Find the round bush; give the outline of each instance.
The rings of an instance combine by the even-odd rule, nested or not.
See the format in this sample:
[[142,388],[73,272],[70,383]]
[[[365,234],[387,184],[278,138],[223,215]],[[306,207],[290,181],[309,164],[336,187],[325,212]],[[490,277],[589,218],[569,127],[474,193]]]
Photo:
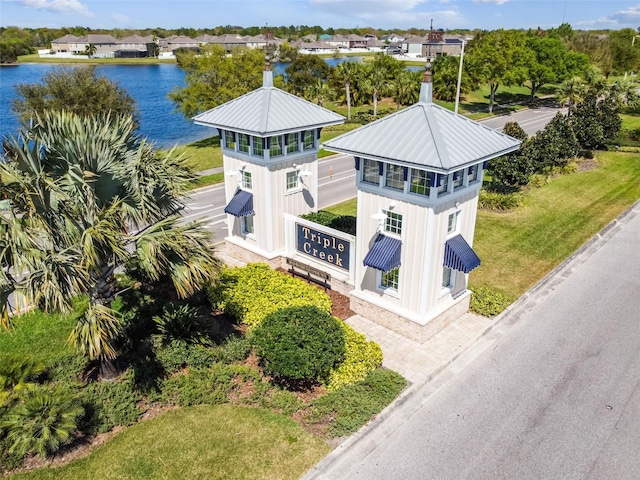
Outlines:
[[285,308],[268,315],[260,325],[254,330],[252,340],[266,373],[280,379],[317,381],[326,378],[333,367],[343,361],[345,354],[345,344],[344,333],[340,325],[340,320],[313,306]]

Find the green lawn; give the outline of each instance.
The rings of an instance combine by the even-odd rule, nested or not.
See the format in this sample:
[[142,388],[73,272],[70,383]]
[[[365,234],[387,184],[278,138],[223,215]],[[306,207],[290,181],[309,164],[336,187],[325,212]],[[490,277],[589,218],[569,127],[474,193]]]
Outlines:
[[46,314],[38,310],[13,318],[13,325],[9,331],[0,329],[0,355],[7,353],[18,356],[29,356],[38,362],[48,365],[60,358],[74,353],[73,348],[67,345],[67,340],[76,323],[77,316],[87,307],[88,299],[84,298],[74,302],[76,313],[71,315],[57,314]]
[[621,114],[620,116],[622,120],[622,130],[630,130],[640,128],[640,117],[637,113],[636,115],[630,114]]
[[39,470],[10,477],[16,479],[43,479],[70,480],[99,478],[103,480],[116,479],[223,479],[227,480],[238,479],[297,479],[330,451],[330,447],[291,420],[281,415],[257,409],[227,405],[184,408],[167,412],[157,418],[137,424],[125,430],[86,457],[59,468]]
[[[559,177],[542,187],[527,193],[524,206],[506,213],[479,211],[475,231],[474,248],[482,260],[482,265],[470,275],[470,286],[486,286],[497,289],[516,298],[521,295],[633,203],[640,198],[640,155],[627,153],[597,152],[597,157],[602,165],[597,169]],[[356,203],[355,199],[325,209],[337,214],[356,215]]]
[[188,164],[196,171],[200,171],[223,166],[223,160],[220,145],[220,138],[217,136],[212,136],[189,144],[175,147],[174,151],[188,159]]

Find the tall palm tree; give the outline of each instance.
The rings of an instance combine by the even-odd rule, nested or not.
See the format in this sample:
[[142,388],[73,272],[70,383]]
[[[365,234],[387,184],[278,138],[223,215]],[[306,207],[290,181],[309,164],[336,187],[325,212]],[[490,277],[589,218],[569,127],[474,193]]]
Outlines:
[[46,311],[71,311],[71,298],[85,293],[89,298],[89,307],[79,319],[70,339],[80,351],[93,359],[100,359],[104,369],[116,355],[112,342],[119,330],[119,317],[109,306],[117,292],[114,272],[131,259],[152,279],[168,274],[179,296],[186,297],[197,290],[218,271],[218,263],[211,248],[209,234],[196,223],[178,224],[188,182],[192,177],[184,162],[172,153],[159,155],[154,152],[152,145],[136,134],[132,117],[83,117],[64,111],[45,111],[32,126],[5,141],[3,161],[0,165],[0,192],[11,201],[11,209],[0,217],[0,311],[6,325],[8,321],[8,297],[13,292],[20,293],[30,302]]
[[421,79],[423,74],[419,71],[414,72],[410,71],[403,71],[395,78],[394,86],[397,108],[398,110],[402,105],[415,103],[418,99],[419,95]]
[[335,69],[335,73],[339,81],[344,84],[347,104],[347,120],[351,120],[351,86],[359,72],[358,64],[351,61],[346,61],[339,64]]

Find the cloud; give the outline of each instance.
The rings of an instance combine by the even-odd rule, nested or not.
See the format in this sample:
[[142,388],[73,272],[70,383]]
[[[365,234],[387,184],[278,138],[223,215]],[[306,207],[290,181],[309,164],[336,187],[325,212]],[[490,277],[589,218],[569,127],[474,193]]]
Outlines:
[[386,12],[409,11],[421,4],[427,3],[427,0],[358,0],[354,1],[348,0],[309,0],[310,5],[319,9],[328,11],[332,13],[346,14],[359,16],[361,14],[375,12]]
[[358,24],[378,25],[383,24],[389,28],[428,27],[433,18],[435,28],[459,28],[470,23],[462,16],[455,5],[435,11],[425,11],[426,0],[372,0],[366,1],[354,0],[309,0],[309,4],[318,11],[322,11],[324,16],[331,15],[334,21],[344,22],[345,20]]
[[636,28],[640,21],[640,4],[639,6],[629,7],[628,9],[615,12],[607,16],[601,17],[596,20],[591,20],[575,22],[576,26],[595,28],[602,28],[617,29],[625,27]]
[[511,0],[473,0],[473,3],[491,3],[499,5],[506,3]]
[[19,3],[30,8],[41,10],[45,10],[53,12],[64,13],[71,13],[80,14],[91,18],[93,15],[85,4],[82,3],[78,0],[15,0]]

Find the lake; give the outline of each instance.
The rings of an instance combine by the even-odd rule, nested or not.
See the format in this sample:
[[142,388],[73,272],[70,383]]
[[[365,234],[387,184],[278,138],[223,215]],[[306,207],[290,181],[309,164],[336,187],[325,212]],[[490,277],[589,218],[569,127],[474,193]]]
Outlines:
[[[167,97],[168,92],[177,86],[184,86],[185,72],[175,64],[161,64],[157,65],[100,65],[96,67],[97,74],[105,76],[111,80],[115,81],[135,99],[140,115],[140,133],[147,137],[161,147],[168,147],[178,144],[184,144],[210,136],[215,132],[210,128],[194,125],[192,121],[185,119],[182,114],[175,111],[175,105]],[[39,83],[44,74],[57,65],[50,64],[21,64],[14,66],[0,66],[0,137],[15,133],[19,128],[19,122],[11,110],[11,101],[16,97],[15,86],[20,83]],[[333,66],[344,61],[360,61],[361,57],[326,58],[327,63]],[[274,65],[274,74],[282,74],[288,64],[278,63]]]

